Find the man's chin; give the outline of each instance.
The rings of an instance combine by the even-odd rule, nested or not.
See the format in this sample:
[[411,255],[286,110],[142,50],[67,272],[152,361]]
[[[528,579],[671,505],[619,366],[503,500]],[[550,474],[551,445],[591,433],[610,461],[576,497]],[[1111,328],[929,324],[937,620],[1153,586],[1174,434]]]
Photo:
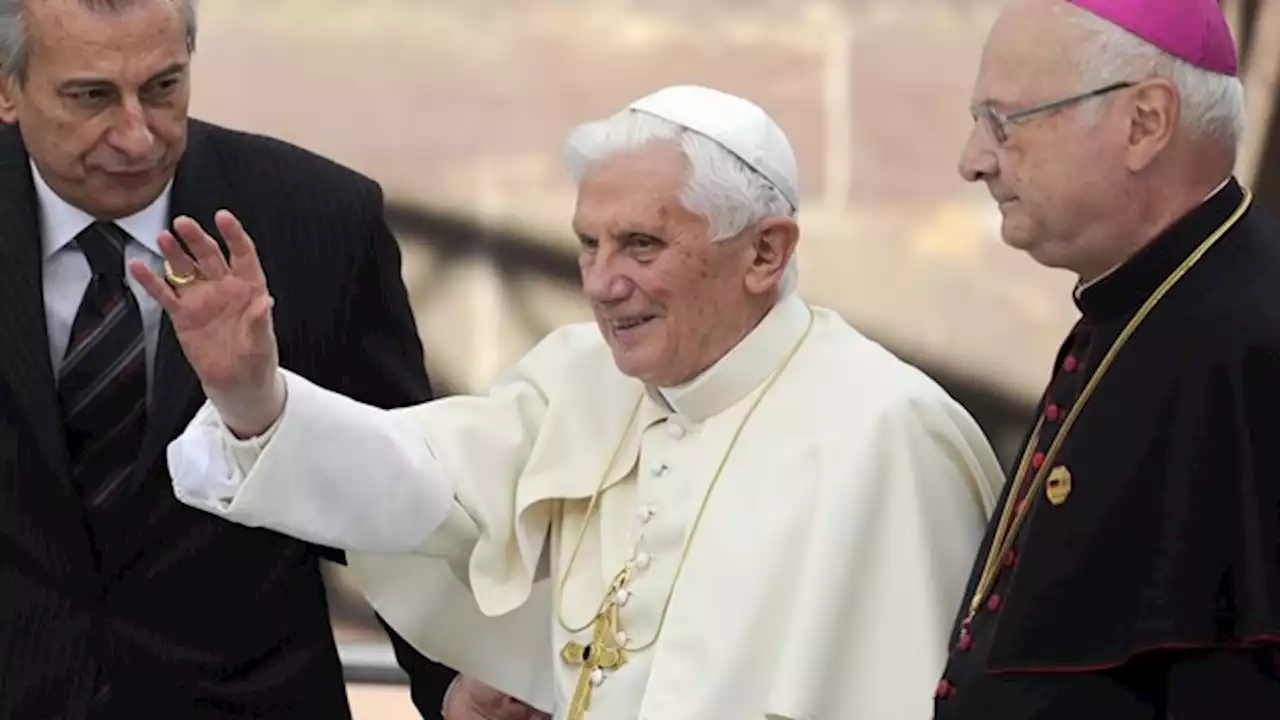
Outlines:
[[167,177],[153,175],[145,179],[100,188],[99,192],[92,192],[94,207],[85,209],[100,217],[121,218],[136,214],[149,206],[157,200],[163,192],[167,183]]
[[1001,229],[1001,237],[1005,245],[1015,250],[1026,253],[1039,261],[1037,254],[1043,251],[1044,242],[1037,232],[1026,224],[1006,219]]
[[647,364],[635,357],[635,352],[612,345],[611,348],[614,362],[619,372],[627,376],[644,381],[647,369]]
[[647,353],[636,347],[622,347],[610,341],[610,348],[615,366],[620,373],[651,386],[657,386],[658,377],[659,373],[655,372],[655,364]]

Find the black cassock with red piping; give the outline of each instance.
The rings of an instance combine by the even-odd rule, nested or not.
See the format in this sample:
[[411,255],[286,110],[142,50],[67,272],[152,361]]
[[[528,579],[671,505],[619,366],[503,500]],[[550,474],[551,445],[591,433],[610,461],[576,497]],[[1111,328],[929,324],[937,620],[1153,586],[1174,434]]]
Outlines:
[[1233,180],[1118,269],[1076,293],[1081,319],[1062,345],[1019,467],[1014,467],[978,557],[951,638],[952,652],[936,693],[935,720],[1233,720],[1280,718],[1280,336],[1280,226]]

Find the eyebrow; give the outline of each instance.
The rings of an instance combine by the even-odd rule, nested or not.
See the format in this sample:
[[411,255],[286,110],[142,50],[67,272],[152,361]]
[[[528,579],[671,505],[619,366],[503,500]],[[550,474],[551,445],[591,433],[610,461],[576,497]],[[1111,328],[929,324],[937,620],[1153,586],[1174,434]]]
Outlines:
[[[609,237],[620,238],[646,237],[655,240],[665,242],[666,233],[657,229],[620,229],[606,233]],[[598,241],[598,237],[575,229],[574,233],[580,241]]]
[[[100,78],[72,78],[58,85],[60,90],[69,90],[89,88],[95,88],[115,85],[111,81]],[[184,72],[189,64],[185,62],[175,62],[146,80],[143,85],[149,85],[158,81]]]

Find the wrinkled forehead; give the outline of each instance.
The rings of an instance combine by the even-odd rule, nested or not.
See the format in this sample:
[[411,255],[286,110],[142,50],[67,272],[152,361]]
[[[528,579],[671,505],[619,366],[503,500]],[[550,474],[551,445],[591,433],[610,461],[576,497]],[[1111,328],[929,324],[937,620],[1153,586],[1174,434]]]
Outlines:
[[657,234],[687,233],[696,228],[699,218],[684,206],[684,196],[689,177],[689,163],[677,143],[660,141],[632,150],[618,152],[587,167],[580,182],[573,223],[576,231],[594,236],[616,234],[622,232],[643,232]]
[[122,2],[116,7],[87,5],[79,0],[52,0],[36,4],[24,14],[32,59],[57,65],[98,66],[138,65],[153,62],[173,61],[187,54],[186,28],[179,3],[172,0],[136,0],[128,3]]
[[1033,103],[1042,102],[1073,91],[1078,83],[1080,71],[1074,46],[1077,36],[1061,12],[1050,2],[1017,2],[998,17],[985,43],[973,90],[972,105],[988,103],[1000,109],[1013,109]]

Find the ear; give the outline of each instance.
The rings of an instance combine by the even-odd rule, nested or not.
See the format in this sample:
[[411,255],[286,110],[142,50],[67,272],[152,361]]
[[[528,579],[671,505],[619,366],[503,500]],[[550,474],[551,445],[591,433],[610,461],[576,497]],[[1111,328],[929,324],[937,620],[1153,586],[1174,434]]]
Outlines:
[[794,219],[783,217],[774,217],[766,220],[759,224],[751,242],[750,255],[751,264],[746,277],[747,288],[752,294],[761,295],[776,289],[780,283],[785,269],[793,256],[799,240],[799,227]]
[[1180,97],[1175,86],[1165,78],[1155,78],[1143,82],[1137,87],[1132,104],[1126,158],[1128,169],[1135,172],[1145,169],[1174,138],[1180,122]]
[[16,77],[0,69],[0,123],[11,124],[16,123],[18,118],[17,105],[17,97],[20,90]]

